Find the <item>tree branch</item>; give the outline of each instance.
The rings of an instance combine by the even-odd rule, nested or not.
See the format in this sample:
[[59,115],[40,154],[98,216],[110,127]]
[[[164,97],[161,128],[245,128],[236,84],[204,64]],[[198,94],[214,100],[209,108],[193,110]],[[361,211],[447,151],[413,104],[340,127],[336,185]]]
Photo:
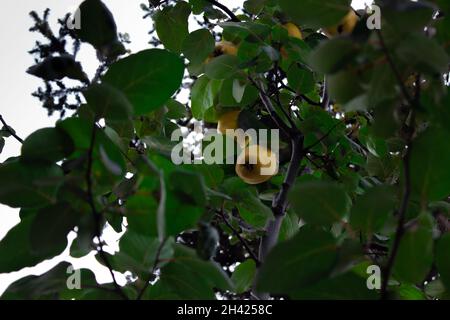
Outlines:
[[[414,107],[416,102],[420,100],[420,75],[418,75],[416,82],[416,91],[414,100],[412,100],[405,88],[404,94],[409,103],[410,111],[410,115],[407,119],[404,128],[407,132],[406,141],[406,152],[403,159],[404,186],[401,204],[399,209],[398,220],[396,231],[391,253],[389,257],[386,265],[383,271],[383,277],[380,291],[381,299],[383,300],[387,299],[389,279],[397,256],[401,240],[405,232],[405,225],[406,215],[411,193],[411,177],[410,162],[412,146],[412,141],[414,133],[415,117]],[[394,64],[390,64],[394,73],[398,74],[397,79],[400,85],[404,88],[403,82]],[[383,45],[387,57],[388,53],[387,48]],[[381,33],[378,33],[381,41],[382,41]],[[392,61],[389,57],[388,57],[388,61]]]
[[404,83],[400,73],[395,64],[390,54],[388,49],[381,32],[380,30],[376,30],[376,33],[380,42],[380,44],[385,55],[387,59],[391,69],[393,72],[399,85],[403,95],[407,101],[410,106],[414,106],[414,102],[413,100],[409,94]]
[[128,300],[127,296],[122,290],[115,277],[112,266],[109,261],[105,252],[104,253],[101,237],[102,230],[101,229],[101,214],[96,210],[93,194],[92,172],[93,160],[93,154],[95,145],[97,125],[93,122],[93,127],[91,135],[90,144],[88,151],[87,166],[86,174],[87,194],[88,202],[94,217],[95,224],[96,228],[96,236],[98,240],[99,244],[96,248],[99,255],[105,265],[108,269],[112,278],[115,290],[124,300]]
[[144,285],[144,286],[137,296],[136,300],[140,300],[147,289],[150,283],[155,276],[155,273],[157,269],[158,263],[160,262],[160,258],[162,251],[163,248],[168,238],[164,238],[162,242],[160,244],[156,253],[154,262],[152,270]]
[[229,16],[232,21],[236,22],[240,22],[240,20],[229,8],[222,4],[217,1],[213,0],[206,0],[206,1],[215,6],[219,8],[223,11]]
[[3,125],[4,130],[5,130],[10,133],[10,135],[14,137],[18,142],[23,143],[23,139],[18,136],[15,132],[6,122],[2,116],[1,114],[0,116],[0,121]]
[[272,119],[278,127],[281,130],[288,136],[293,136],[293,131],[297,128],[291,128],[280,118],[276,112],[274,107],[270,99],[264,89],[263,85],[258,84],[257,82],[250,77],[249,78],[249,79],[257,89],[259,92],[259,96],[266,110],[269,114]]
[[[265,229],[267,233],[262,237],[259,252],[259,262],[264,263],[265,259],[270,251],[275,245],[278,239],[281,226],[286,210],[288,203],[288,194],[298,175],[300,170],[300,165],[304,155],[303,146],[304,138],[299,134],[292,137],[292,150],[293,150],[286,176],[280,191],[274,199],[272,205],[272,211],[274,215],[274,219],[268,221]],[[255,295],[260,299],[268,299],[269,295],[266,293],[258,293],[254,287]],[[255,279],[259,278],[256,274]],[[257,269],[257,274],[260,272]]]

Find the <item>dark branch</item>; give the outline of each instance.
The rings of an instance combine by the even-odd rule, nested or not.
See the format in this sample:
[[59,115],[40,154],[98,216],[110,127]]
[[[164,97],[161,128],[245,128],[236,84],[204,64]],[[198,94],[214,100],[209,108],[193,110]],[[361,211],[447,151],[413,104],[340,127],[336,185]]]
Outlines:
[[6,122],[2,116],[1,114],[0,116],[0,120],[3,125],[3,130],[5,130],[18,141],[18,142],[23,143],[23,139],[20,138],[15,132]]
[[[411,176],[410,163],[413,135],[414,135],[415,117],[414,106],[420,99],[420,86],[421,78],[418,74],[416,81],[416,89],[414,101],[409,95],[405,88],[404,94],[409,103],[410,115],[407,119],[407,123],[405,123],[404,128],[406,132],[406,152],[403,159],[404,188],[401,203],[398,214],[398,222],[390,256],[389,256],[388,261],[383,271],[383,277],[380,292],[382,301],[383,300],[387,299],[388,290],[387,289],[390,277],[398,252],[401,240],[405,232],[406,211],[407,211],[411,193]],[[404,88],[403,82],[395,66],[392,61],[391,67],[394,73],[398,74],[397,79],[399,82],[400,86]],[[380,33],[378,33],[387,57],[390,62],[389,53],[385,46]]]
[[307,151],[313,148],[319,144],[325,139],[341,124],[343,124],[343,122],[339,121],[333,127],[329,129],[327,133],[326,133],[319,139],[315,142],[309,146],[304,148],[305,151]]
[[164,238],[162,242],[160,244],[157,251],[152,269],[142,289],[139,293],[136,299],[136,300],[140,300],[147,289],[150,283],[155,276],[155,272],[156,272],[162,251],[163,248],[168,238]]
[[381,32],[380,30],[376,30],[377,35],[379,39],[382,49],[387,59],[391,69],[393,72],[399,85],[403,95],[407,101],[410,106],[414,106],[414,102],[413,100],[409,94],[404,83],[400,73],[391,56],[388,49]]
[[217,1],[213,0],[206,0],[206,1],[215,6],[219,8],[223,11],[229,16],[232,21],[236,22],[240,22],[240,20],[229,8],[222,4]]

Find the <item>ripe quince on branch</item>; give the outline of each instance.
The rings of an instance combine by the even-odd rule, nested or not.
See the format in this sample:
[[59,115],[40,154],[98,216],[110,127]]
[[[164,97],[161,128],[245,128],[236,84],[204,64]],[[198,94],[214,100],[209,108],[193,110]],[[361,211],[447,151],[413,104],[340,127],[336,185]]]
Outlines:
[[334,26],[330,27],[324,29],[325,34],[329,37],[333,37],[339,35],[347,35],[352,33],[355,27],[358,22],[359,18],[356,13],[352,10],[348,12],[348,13],[341,21],[339,24]]
[[259,184],[269,180],[278,173],[278,160],[276,154],[263,146],[254,144],[246,147],[239,156],[235,168],[236,173],[246,184]]
[[238,48],[233,42],[223,40],[217,43],[216,43],[214,51],[212,52],[206,60],[205,63],[209,62],[216,57],[226,54],[234,56],[238,55],[237,54]]

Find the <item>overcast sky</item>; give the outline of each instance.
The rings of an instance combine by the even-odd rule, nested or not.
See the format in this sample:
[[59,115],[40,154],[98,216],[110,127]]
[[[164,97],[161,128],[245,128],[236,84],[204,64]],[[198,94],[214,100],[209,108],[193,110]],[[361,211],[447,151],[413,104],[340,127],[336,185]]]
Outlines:
[[[31,96],[32,92],[42,84],[41,80],[26,74],[25,70],[33,64],[33,58],[26,52],[32,48],[35,41],[41,38],[37,35],[29,32],[28,28],[32,25],[32,21],[28,14],[32,10],[36,10],[40,15],[48,6],[51,10],[50,22],[54,22],[68,12],[72,12],[83,1],[69,0],[19,0],[11,1],[1,0],[0,5],[1,18],[0,23],[0,41],[2,48],[0,52],[0,113],[8,123],[23,139],[38,128],[53,126],[58,116],[48,117],[46,111],[37,99]],[[126,46],[134,52],[148,48],[150,20],[142,20],[143,13],[139,6],[145,0],[103,0],[115,16],[119,32],[126,32],[130,34],[132,43]],[[93,255],[80,259],[68,258],[67,250],[62,255],[33,267],[10,274],[0,274],[0,296],[11,282],[28,274],[41,274],[55,265],[63,259],[72,262],[75,268],[88,267],[94,270],[99,281],[103,282],[111,280],[107,270],[96,262]],[[18,210],[0,204],[0,240],[4,237],[10,228],[19,222]],[[77,59],[83,62],[83,67],[91,76],[95,71],[97,64],[94,50],[84,45]],[[9,157],[20,154],[20,144],[12,138],[8,138],[3,151],[0,155],[0,163]],[[238,6],[243,0],[221,0],[222,3],[232,8]],[[112,245],[118,238],[112,233],[105,236]],[[360,8],[364,6],[364,0],[353,1],[354,8]]]

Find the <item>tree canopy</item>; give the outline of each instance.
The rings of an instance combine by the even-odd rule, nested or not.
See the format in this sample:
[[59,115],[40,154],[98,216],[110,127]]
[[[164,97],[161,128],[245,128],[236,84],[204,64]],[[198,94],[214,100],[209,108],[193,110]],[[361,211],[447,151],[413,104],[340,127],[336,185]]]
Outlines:
[[[70,245],[70,257],[84,257],[94,250],[97,260],[109,269],[113,282],[99,285],[90,269],[75,270],[65,261],[40,276],[27,276],[8,286],[1,299],[268,299],[450,299],[450,93],[449,89],[450,9],[448,0],[420,1],[374,1],[380,9],[381,29],[369,27],[375,11],[353,11],[350,0],[246,0],[241,8],[228,8],[223,0],[151,0],[140,6],[151,25],[149,48],[139,52],[127,51],[128,36],[118,31],[113,15],[101,0],[84,0],[79,7],[79,27],[69,14],[59,20],[58,31],[49,26],[49,9],[42,15],[32,11],[34,25],[30,30],[41,37],[31,51],[37,62],[26,72],[42,79],[44,84],[33,93],[49,114],[60,113],[60,118],[53,127],[39,129],[24,139],[13,128],[15,119],[1,119],[0,151],[10,138],[22,142],[21,154],[0,163],[0,203],[20,210],[20,222],[0,240],[0,273],[14,272],[59,255]],[[213,142],[205,139],[209,134],[241,151],[233,157],[219,153],[220,162],[212,164],[194,160],[195,152],[182,163],[173,163],[173,148],[206,151]],[[273,129],[279,131],[279,153],[270,145],[265,159],[256,155],[262,148],[252,139],[235,140],[225,129]],[[97,51],[98,69],[94,76],[88,76],[76,56],[81,46],[91,46]],[[104,228],[120,232],[119,250],[111,254],[105,251]],[[254,170],[266,167],[264,161],[275,165],[264,177]],[[117,274],[127,274],[127,284],[118,285]],[[253,165],[234,163],[239,159],[257,159]],[[68,283],[79,275],[79,288],[71,288]],[[69,244],[67,234],[74,233],[75,239]],[[190,33],[191,22],[196,21],[197,27]]]

